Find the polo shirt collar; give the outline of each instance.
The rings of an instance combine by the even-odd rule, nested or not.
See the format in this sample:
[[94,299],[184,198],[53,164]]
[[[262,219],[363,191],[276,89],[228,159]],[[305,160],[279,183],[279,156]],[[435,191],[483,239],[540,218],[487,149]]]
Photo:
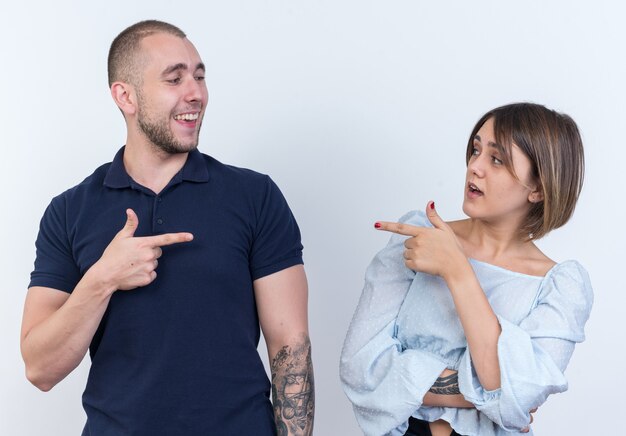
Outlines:
[[[209,172],[203,157],[201,153],[196,148],[188,153],[187,159],[182,169],[170,181],[169,185],[184,181],[199,182],[209,182]],[[116,154],[108,170],[103,183],[107,187],[118,189],[132,187],[135,183],[128,174],[124,166],[123,159],[125,147],[122,147]]]

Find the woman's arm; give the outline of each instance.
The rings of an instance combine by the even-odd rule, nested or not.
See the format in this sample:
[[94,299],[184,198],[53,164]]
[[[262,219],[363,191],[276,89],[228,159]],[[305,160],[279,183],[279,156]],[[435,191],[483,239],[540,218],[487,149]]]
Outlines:
[[[386,434],[398,427],[406,424],[409,417],[422,406],[423,397],[446,367],[446,363],[439,357],[423,350],[405,349],[396,337],[397,330],[396,321],[400,308],[416,274],[403,264],[404,236],[393,235],[388,245],[376,255],[366,272],[364,289],[348,331],[342,352],[340,366],[340,375],[345,393],[353,404],[357,420],[366,434]],[[413,212],[400,220],[406,222],[417,215]]]
[[475,408],[474,404],[466,400],[460,392],[458,384],[458,372],[450,369],[445,369],[429,390],[425,395],[423,401],[423,406],[438,407],[465,408]]
[[593,294],[587,273],[576,261],[566,261],[554,267],[543,280],[537,300],[527,316],[518,325],[502,317],[498,317],[502,330],[498,342],[498,350],[501,374],[501,388],[495,391],[487,391],[481,386],[474,373],[471,352],[463,355],[459,364],[459,387],[464,396],[491,419],[504,429],[513,430],[525,427],[531,419],[528,411],[542,405],[550,394],[567,391],[567,381],[563,374],[577,343],[584,341],[584,326],[589,316],[593,299]]
[[[460,247],[454,248],[452,231],[446,232],[444,222],[439,228],[419,228],[393,223],[381,223],[379,228],[414,237],[407,241],[406,263],[410,268],[443,277],[449,287],[468,341],[468,348],[461,358],[458,369],[459,389],[465,399],[473,404],[496,424],[507,431],[523,431],[531,421],[530,411],[542,404],[550,394],[564,391],[568,388],[563,372],[573,351],[575,343],[584,340],[583,330],[591,309],[593,295],[587,274],[580,265],[572,261],[565,262],[554,267],[543,280],[537,299],[526,318],[515,324],[493,313],[476,279],[457,258]],[[421,250],[420,256],[414,256],[417,249]],[[430,222],[441,220],[437,216]]]
[[492,391],[501,387],[500,377],[501,378],[498,354],[498,340],[501,332],[501,328],[498,319],[491,306],[467,258],[462,255],[450,259],[444,278],[451,292],[457,313],[462,325],[471,355],[474,368],[481,385],[487,390]]
[[[424,397],[423,404],[425,406],[433,407],[464,408],[475,408],[476,406],[470,402],[460,393],[460,389],[458,383],[458,372],[453,370],[446,369],[440,376]],[[537,411],[537,407],[529,411],[530,415],[530,424],[521,430],[522,433],[528,433],[530,430],[530,425],[533,421],[533,414]]]
[[379,229],[411,237],[405,243],[404,257],[406,266],[412,270],[440,276],[445,280],[453,298],[454,304],[465,334],[475,369],[482,386],[489,391],[500,388],[500,374],[497,343],[501,330],[498,320],[478,280],[453,231],[438,215],[434,208],[434,203],[430,202],[426,210],[426,215],[435,228],[419,227],[398,223],[379,223]]

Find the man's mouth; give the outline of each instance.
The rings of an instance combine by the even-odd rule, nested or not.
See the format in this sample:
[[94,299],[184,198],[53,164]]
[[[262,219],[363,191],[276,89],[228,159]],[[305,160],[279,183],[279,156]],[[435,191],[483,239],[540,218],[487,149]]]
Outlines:
[[189,113],[179,114],[174,116],[174,119],[178,121],[195,121],[199,118],[199,113],[197,112],[195,113]]

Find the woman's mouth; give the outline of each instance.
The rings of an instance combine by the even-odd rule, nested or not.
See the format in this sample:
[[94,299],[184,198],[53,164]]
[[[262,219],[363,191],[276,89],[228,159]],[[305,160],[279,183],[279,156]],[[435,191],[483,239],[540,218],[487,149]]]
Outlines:
[[470,198],[476,198],[485,194],[473,183],[469,182],[471,183],[468,183],[468,196],[470,196]]

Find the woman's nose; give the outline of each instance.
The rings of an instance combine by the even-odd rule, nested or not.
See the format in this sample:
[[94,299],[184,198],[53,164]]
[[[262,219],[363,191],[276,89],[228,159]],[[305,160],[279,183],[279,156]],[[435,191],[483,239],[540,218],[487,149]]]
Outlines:
[[468,168],[472,173],[479,177],[483,177],[484,173],[483,160],[481,154],[470,161]]

